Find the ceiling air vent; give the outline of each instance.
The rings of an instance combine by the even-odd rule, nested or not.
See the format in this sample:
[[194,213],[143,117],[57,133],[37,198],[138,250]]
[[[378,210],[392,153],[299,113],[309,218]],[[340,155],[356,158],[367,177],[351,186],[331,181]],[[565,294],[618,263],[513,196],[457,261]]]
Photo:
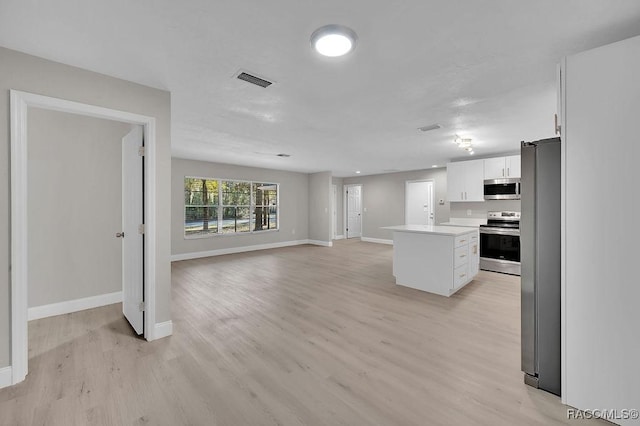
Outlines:
[[425,126],[419,127],[418,130],[425,132],[433,130],[440,129],[441,127],[440,125],[436,123],[437,124],[433,124]]
[[238,74],[237,73],[237,78],[244,81],[248,82],[261,87],[266,88],[272,84],[273,84],[273,82],[269,81],[248,73],[243,71]]

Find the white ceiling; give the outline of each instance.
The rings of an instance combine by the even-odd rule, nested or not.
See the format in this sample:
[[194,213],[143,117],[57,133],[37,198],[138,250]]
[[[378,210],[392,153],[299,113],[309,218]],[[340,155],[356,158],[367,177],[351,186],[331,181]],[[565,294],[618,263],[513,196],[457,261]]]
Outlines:
[[[556,65],[563,56],[640,34],[640,0],[548,0],[526,1],[502,0],[349,0],[180,0],[61,0],[53,2],[30,0],[0,0],[0,45],[42,57],[172,91],[172,148],[174,156],[228,163],[309,172],[331,170],[335,176],[353,176],[356,169],[365,174],[425,168],[467,155],[451,144],[454,134],[474,139],[477,156],[517,151],[520,141],[553,136],[553,117],[556,107],[555,82]],[[310,51],[309,38],[314,29],[329,23],[343,24],[355,30],[359,38],[355,52],[343,58],[322,58]],[[265,90],[232,77],[240,68],[277,82]],[[438,122],[443,128],[423,134],[416,128]],[[274,157],[278,152],[291,154],[290,158]]]

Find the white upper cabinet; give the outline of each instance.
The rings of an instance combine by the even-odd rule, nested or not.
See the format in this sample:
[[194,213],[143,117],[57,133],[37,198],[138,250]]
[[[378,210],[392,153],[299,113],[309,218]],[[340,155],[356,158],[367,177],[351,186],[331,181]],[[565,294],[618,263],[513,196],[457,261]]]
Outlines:
[[473,160],[447,164],[447,188],[448,200],[451,202],[476,201],[484,201],[484,189],[483,185],[484,171],[484,160]]
[[459,162],[455,163],[451,163],[447,164],[447,197],[450,202],[459,201],[464,201],[465,181],[466,168],[463,162]]
[[519,154],[513,156],[490,158],[484,160],[484,179],[515,178],[521,177],[521,163]]
[[507,177],[514,178],[521,178],[521,155],[515,155],[513,156],[509,156],[505,157],[506,173]]
[[484,179],[494,179],[501,178],[505,177],[505,157],[499,157],[495,158],[489,158],[484,160]]

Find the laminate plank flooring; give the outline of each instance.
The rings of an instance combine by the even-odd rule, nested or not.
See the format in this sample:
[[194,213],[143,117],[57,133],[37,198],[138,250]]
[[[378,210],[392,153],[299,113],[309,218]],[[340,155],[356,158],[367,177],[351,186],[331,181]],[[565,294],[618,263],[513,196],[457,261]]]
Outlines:
[[394,425],[567,425],[566,407],[555,396],[524,386],[520,365],[520,290],[518,277],[485,272],[450,299],[395,285],[392,273],[392,247],[353,240],[336,241],[334,247],[301,246],[177,262],[172,265],[172,302],[173,336],[149,343],[135,337],[121,313],[120,304],[29,322],[30,372],[25,383],[0,390],[0,425]]

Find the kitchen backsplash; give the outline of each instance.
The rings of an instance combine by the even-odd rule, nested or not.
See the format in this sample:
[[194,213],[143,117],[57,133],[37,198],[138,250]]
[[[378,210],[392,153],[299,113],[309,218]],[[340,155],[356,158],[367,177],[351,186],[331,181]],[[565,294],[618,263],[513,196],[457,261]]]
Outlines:
[[521,211],[521,200],[488,200],[484,202],[456,202],[450,203],[450,218],[487,218],[487,211]]

